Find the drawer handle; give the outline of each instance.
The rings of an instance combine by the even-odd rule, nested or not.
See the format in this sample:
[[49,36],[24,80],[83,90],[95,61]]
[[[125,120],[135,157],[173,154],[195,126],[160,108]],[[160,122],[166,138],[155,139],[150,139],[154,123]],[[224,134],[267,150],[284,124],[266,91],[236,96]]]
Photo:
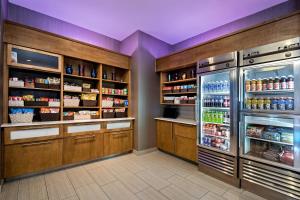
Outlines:
[[37,142],[25,144],[22,145],[22,147],[36,146],[41,145],[50,144],[53,142],[48,141],[46,142]]
[[87,139],[93,139],[94,140],[96,136],[94,135],[90,136],[86,136],[78,137],[73,138],[76,140]]
[[116,134],[112,134],[113,138],[117,138],[128,137],[127,133],[120,133]]

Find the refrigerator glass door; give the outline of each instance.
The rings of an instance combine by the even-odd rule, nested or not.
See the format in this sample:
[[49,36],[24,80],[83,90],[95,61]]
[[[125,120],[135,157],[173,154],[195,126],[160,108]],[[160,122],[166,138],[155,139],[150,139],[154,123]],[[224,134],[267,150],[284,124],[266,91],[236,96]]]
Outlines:
[[280,165],[295,168],[299,168],[299,136],[300,138],[299,129],[299,120],[297,117],[285,115],[277,116],[279,115],[266,115],[262,114],[258,115],[250,114],[243,114],[241,118],[242,118],[242,126],[240,127],[244,144],[243,143],[242,153],[243,155],[252,157],[269,162]]
[[200,76],[200,110],[199,141],[200,145],[209,148],[225,152],[230,152],[231,142],[231,122],[230,124],[231,116],[230,118],[231,100],[230,89],[231,87],[230,70],[227,71],[212,73],[205,75]]
[[246,112],[257,113],[255,112],[262,113],[260,112],[269,113],[279,113],[300,114],[298,91],[297,92],[300,82],[297,78],[294,77],[299,77],[299,71],[300,59],[293,59],[289,60],[262,64],[249,67],[245,67],[241,68],[240,84],[241,92],[241,110]]

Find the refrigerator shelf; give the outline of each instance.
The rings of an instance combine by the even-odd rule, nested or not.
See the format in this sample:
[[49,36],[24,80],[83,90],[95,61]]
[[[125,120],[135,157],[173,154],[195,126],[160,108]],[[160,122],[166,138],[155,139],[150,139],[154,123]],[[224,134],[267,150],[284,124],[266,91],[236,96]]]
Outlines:
[[280,118],[280,120],[273,120],[275,119],[271,117],[269,118],[264,117],[248,116],[246,122],[245,120],[245,124],[254,124],[266,126],[272,126],[281,127],[290,128],[294,128],[294,126],[293,122],[289,121],[289,119],[284,119]]
[[294,90],[292,89],[287,89],[283,90],[272,90],[256,91],[249,91],[245,93],[250,94],[263,94],[261,95],[270,94],[281,94],[290,93],[294,93]]
[[267,110],[251,109],[252,110],[246,109],[242,109],[241,112],[244,113],[249,113],[258,114],[262,113],[271,114],[294,114],[295,111],[293,110]]
[[204,96],[211,95],[230,95],[230,92],[207,92],[203,93]]
[[230,107],[202,107],[203,109],[208,110],[230,110]]
[[204,133],[205,136],[207,136],[219,138],[223,139],[230,140],[230,138],[222,136],[218,136],[210,134]]
[[294,144],[282,142],[278,141],[270,140],[259,138],[254,137],[246,136],[247,138],[257,140],[268,142],[279,144],[285,145],[294,146]]
[[207,124],[219,125],[224,126],[230,126],[230,124],[214,123],[215,122],[203,122],[204,125]]

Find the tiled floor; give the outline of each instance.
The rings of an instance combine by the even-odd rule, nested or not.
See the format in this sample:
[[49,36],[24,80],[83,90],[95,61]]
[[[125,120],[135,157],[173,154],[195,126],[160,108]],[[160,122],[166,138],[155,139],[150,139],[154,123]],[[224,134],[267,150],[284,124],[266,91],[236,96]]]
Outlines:
[[99,200],[193,200],[199,199],[204,200],[253,200],[255,199],[262,200],[262,198],[246,191],[241,190],[205,175],[197,170],[197,166],[191,164],[161,152],[157,151],[147,154],[138,156],[134,154],[130,154],[69,169],[7,183],[4,185],[2,193],[0,195],[0,200],[44,200],[48,199],[59,200],[88,200],[92,199]]

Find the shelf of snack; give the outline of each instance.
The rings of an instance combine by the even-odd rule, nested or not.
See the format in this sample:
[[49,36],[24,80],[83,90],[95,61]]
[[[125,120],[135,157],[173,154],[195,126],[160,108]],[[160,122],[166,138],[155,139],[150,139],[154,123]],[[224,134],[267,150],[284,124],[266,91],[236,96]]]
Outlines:
[[203,135],[202,139],[202,143],[205,147],[206,146],[222,150],[223,151],[229,151],[230,149],[230,127],[222,125],[216,124],[203,124],[202,132],[203,131],[202,135]]
[[[279,125],[276,126],[247,123],[245,126],[245,154],[272,161],[288,165],[293,166],[294,158],[294,128],[288,127],[283,127]],[[278,121],[283,119],[277,119]],[[292,119],[290,119],[290,120],[292,124]]]
[[78,111],[64,111],[63,114],[63,120],[85,120],[96,119],[100,119],[100,115],[99,111],[87,110],[82,110]]
[[195,105],[196,98],[198,97],[194,96],[179,96],[181,97],[175,96],[164,96],[163,99],[163,103],[161,104],[176,105]]
[[99,108],[97,97],[97,94],[90,94],[72,95],[66,95],[65,93],[64,98],[64,108],[90,108],[92,107]]

